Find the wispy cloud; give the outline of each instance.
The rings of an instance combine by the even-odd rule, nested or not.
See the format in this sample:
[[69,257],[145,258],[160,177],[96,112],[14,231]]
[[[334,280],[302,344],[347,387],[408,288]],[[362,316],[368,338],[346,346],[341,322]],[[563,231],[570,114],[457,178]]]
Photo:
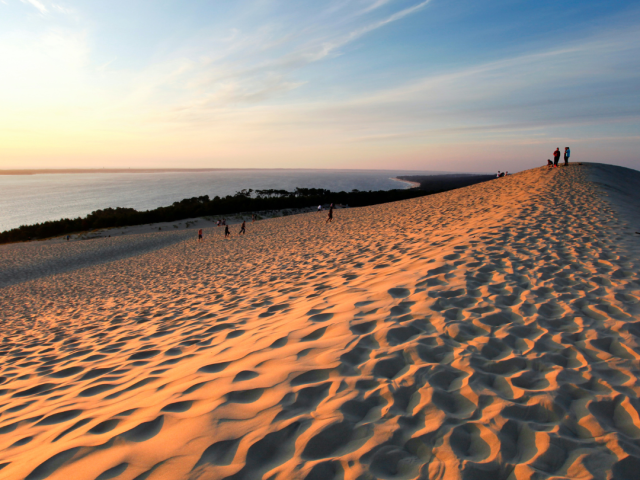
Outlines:
[[317,27],[311,20],[309,24],[291,25],[284,29],[269,24],[247,31],[234,27],[217,38],[193,38],[190,43],[191,47],[181,49],[141,71],[134,74],[132,88],[126,95],[130,102],[153,104],[153,109],[166,108],[162,113],[156,113],[155,118],[167,119],[173,115],[182,122],[192,119],[204,119],[206,111],[224,110],[233,105],[251,106],[276,101],[284,95],[309,84],[308,80],[297,78],[297,73],[306,67],[337,55],[339,49],[375,30],[413,14],[428,5],[428,0],[385,16],[376,21],[367,23],[352,21],[337,27],[331,22]]
[[640,123],[640,96],[637,87],[640,81],[640,33],[635,29],[609,32],[555,49],[525,54],[426,77],[404,85],[363,94],[347,99],[262,106],[256,105],[240,112],[228,108],[226,103],[204,102],[187,106],[178,114],[167,111],[157,118],[167,122],[185,122],[195,129],[224,118],[226,122],[243,124],[251,118],[251,125],[260,125],[260,130],[278,138],[308,138],[324,136],[339,144],[363,143],[369,141],[389,144],[442,141],[493,141],[541,135],[547,139],[550,133],[601,130]]
[[361,11],[362,14],[368,13],[372,11],[382,7],[385,5],[389,4],[392,0],[373,0],[368,6]]
[[326,57],[339,48],[391,23],[398,21],[420,10],[430,3],[432,0],[425,0],[420,3],[397,12],[383,19],[355,29],[347,34],[322,44],[315,53],[308,56],[310,61],[317,61]]
[[97,67],[96,66],[96,71],[101,72],[102,72],[106,71],[109,66],[118,59],[117,58],[117,57],[112,58],[112,59]]
[[[640,124],[640,29],[635,25],[615,23],[608,30],[572,32],[572,39],[536,47],[515,41],[508,54],[493,51],[492,61],[476,61],[470,53],[452,59],[433,43],[440,38],[424,33],[442,18],[445,1],[433,9],[430,0],[331,0],[292,8],[289,0],[248,0],[231,15],[218,17],[216,7],[202,8],[212,16],[206,21],[156,19],[171,28],[171,35],[135,31],[115,42],[111,33],[120,16],[104,24],[87,14],[86,5],[68,0],[21,0],[28,8],[13,0],[8,8],[14,19],[24,17],[28,28],[9,30],[10,22],[0,23],[0,55],[6,73],[0,77],[0,148],[6,128],[34,131],[57,138],[104,134],[104,142],[86,140],[88,145],[115,143],[105,138],[126,138],[135,149],[165,154],[158,145],[171,145],[176,156],[216,152],[220,155],[263,156],[268,144],[273,158],[327,155],[332,158],[367,157],[441,145],[536,144],[555,137],[632,138]],[[388,28],[390,48],[403,48],[404,62],[398,74],[390,74],[399,64],[388,52],[378,59],[379,43],[373,34],[414,15],[424,22],[424,31],[411,30],[411,45],[400,28]],[[164,15],[183,14],[178,1],[170,2]],[[131,25],[147,25],[148,18],[131,16]],[[15,149],[34,142],[25,136]],[[429,62],[410,64],[412,59],[429,57]],[[43,15],[23,16],[25,8]]]
[[38,10],[41,14],[45,14],[49,11],[48,10],[43,3],[42,3],[37,0],[22,0],[23,3],[28,4],[32,6]]

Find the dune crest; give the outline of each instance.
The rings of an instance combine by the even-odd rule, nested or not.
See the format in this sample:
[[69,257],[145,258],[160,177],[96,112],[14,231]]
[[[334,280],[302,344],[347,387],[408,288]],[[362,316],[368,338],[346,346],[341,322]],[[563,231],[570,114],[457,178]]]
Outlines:
[[[247,236],[224,241],[221,229],[205,229],[205,242],[159,241],[163,234],[149,234],[150,249],[135,239],[136,255],[74,270],[66,244],[0,247],[0,260],[12,258],[17,249],[31,259],[55,258],[45,276],[4,287],[0,301],[2,328],[0,387],[0,479],[342,479],[450,479],[636,478],[640,467],[640,390],[637,379],[640,356],[640,253],[633,246],[633,230],[603,186],[590,180],[596,167],[586,165],[552,170],[536,169],[450,192],[397,203],[338,211],[329,225],[316,213],[250,223]],[[127,249],[129,238],[95,239],[88,248]]]

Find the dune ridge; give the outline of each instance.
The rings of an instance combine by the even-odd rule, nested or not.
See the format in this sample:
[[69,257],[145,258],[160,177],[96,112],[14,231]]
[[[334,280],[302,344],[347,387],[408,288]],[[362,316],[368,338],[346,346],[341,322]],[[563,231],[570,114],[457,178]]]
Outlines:
[[[605,187],[614,185],[617,174],[608,167],[584,165],[552,170],[536,169],[446,193],[390,204],[338,211],[331,226],[317,213],[266,220],[249,225],[247,236],[224,241],[221,230],[205,229],[205,243],[169,243],[135,255],[71,271],[58,271],[58,262],[44,276],[3,287],[0,301],[2,324],[0,387],[0,479],[168,479],[191,478],[236,479],[451,479],[636,478],[640,467],[640,391],[637,379],[640,355],[640,256],[633,243],[632,213],[623,213]],[[93,239],[85,249],[113,248],[131,239]],[[45,257],[73,258],[64,245],[48,245]],[[43,245],[31,244],[21,252],[37,259]],[[592,181],[599,168],[613,175],[602,184]],[[12,248],[0,248],[0,261],[12,256]],[[162,233],[147,235],[159,243]]]

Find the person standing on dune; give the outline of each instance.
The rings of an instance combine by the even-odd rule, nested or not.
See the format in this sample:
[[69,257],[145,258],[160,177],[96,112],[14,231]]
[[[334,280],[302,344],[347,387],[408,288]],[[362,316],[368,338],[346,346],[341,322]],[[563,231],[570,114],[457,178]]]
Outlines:
[[565,147],[564,158],[564,165],[568,167],[570,154],[570,149],[569,147]]
[[560,153],[559,146],[554,153],[554,167],[558,167],[558,165],[560,157]]
[[225,225],[225,239],[229,237],[230,237],[230,233],[229,229],[227,225]]
[[199,229],[198,232],[198,241],[201,242],[203,238],[203,234],[202,229]]
[[239,230],[239,235],[244,235],[245,233],[245,222],[243,219],[243,223],[242,223],[240,231]]
[[332,222],[333,216],[333,204],[331,204],[329,210],[327,219],[325,223],[329,223]]

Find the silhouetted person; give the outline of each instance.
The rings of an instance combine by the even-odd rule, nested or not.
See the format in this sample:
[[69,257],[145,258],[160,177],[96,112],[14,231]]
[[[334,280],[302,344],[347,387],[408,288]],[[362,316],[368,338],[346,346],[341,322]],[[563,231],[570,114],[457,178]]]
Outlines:
[[554,157],[554,167],[558,167],[558,165],[560,157],[560,153],[559,146],[554,153],[553,155]]
[[552,168],[553,167],[553,163],[551,159],[548,159],[548,169]]
[[328,214],[328,215],[327,219],[325,223],[329,223],[332,222],[333,216],[333,204],[331,204]]
[[568,166],[569,162],[570,153],[570,149],[569,147],[565,147],[564,156],[564,162],[565,166]]
[[244,235],[245,233],[245,222],[244,220],[241,226],[241,228],[239,232],[239,236],[240,234]]
[[199,229],[198,232],[198,241],[201,242],[203,238],[203,236],[202,229]]
[[230,237],[230,233],[229,229],[227,225],[225,225],[225,238]]

